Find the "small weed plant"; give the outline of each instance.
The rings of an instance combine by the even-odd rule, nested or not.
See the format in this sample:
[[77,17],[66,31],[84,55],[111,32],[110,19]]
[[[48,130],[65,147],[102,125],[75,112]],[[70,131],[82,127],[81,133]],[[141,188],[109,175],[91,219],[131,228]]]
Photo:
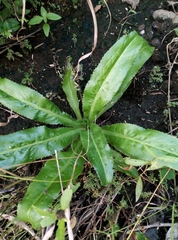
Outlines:
[[[17,0],[13,1],[9,0],[1,0],[0,3],[0,46],[2,45],[9,44],[9,39],[17,40],[19,43],[21,48],[26,55],[30,49],[31,50],[32,46],[25,37],[21,37],[25,39],[21,39],[20,33],[22,29],[24,30],[29,28],[33,25],[39,24],[43,22],[42,28],[45,35],[47,37],[49,36],[50,28],[49,20],[50,21],[58,20],[62,17],[57,14],[51,12],[47,12],[45,8],[41,6],[40,11],[40,15],[32,16],[30,21],[28,17],[30,12],[31,14],[38,9],[43,3],[39,1],[35,0],[26,0],[28,1]],[[9,47],[5,47],[1,52],[8,51],[6,56],[8,60],[13,60],[17,57],[24,57],[18,52],[11,49],[14,44]],[[26,2],[31,4],[27,6],[30,8],[28,10],[26,6]]]
[[33,74],[33,67],[32,67],[30,68],[29,68],[28,72],[25,72],[24,75],[23,80],[22,78],[21,83],[25,85],[26,84],[31,85],[33,82],[34,81],[33,77],[30,76]]
[[11,50],[13,49],[8,49],[7,51],[7,55],[6,56],[8,60],[13,60],[14,62],[15,58],[16,57],[23,57],[23,55],[19,52]]
[[46,37],[50,36],[49,35],[50,29],[50,25],[48,23],[49,20],[57,20],[62,19],[60,18],[62,17],[57,14],[51,12],[47,12],[45,8],[42,5],[40,9],[40,14],[42,15],[38,16],[40,15],[35,16],[30,20],[28,24],[30,25],[34,25],[39,24],[42,22],[44,22],[43,27],[42,26],[43,30],[43,31]]
[[[0,31],[1,43],[3,40],[3,38],[10,38],[12,33],[16,31],[20,28],[20,20],[22,12],[22,7],[23,5],[21,0],[17,0],[13,3],[12,1],[6,1],[2,0],[1,2],[0,0]],[[28,14],[30,10],[26,10],[26,14]]]
[[[145,129],[136,125],[124,123],[119,123],[111,125],[99,126],[96,122],[99,117],[116,103],[126,90],[137,72],[153,53],[154,49],[143,38],[134,31],[119,39],[104,56],[99,64],[94,71],[83,92],[83,98],[80,106],[71,63],[69,61],[67,64],[62,86],[69,104],[75,114],[75,118],[66,113],[61,111],[55,104],[34,90],[5,78],[0,78],[0,103],[20,115],[33,120],[44,124],[45,125],[23,130],[8,135],[0,136],[0,168],[5,169],[9,169],[14,168],[20,165],[31,163],[36,160],[57,154],[54,159],[47,160],[40,172],[33,180],[29,186],[23,199],[18,206],[17,216],[19,220],[30,223],[36,229],[50,225],[56,221],[56,211],[60,209],[65,210],[68,206],[74,191],[72,184],[83,171],[85,159],[93,167],[102,185],[106,185],[112,182],[114,173],[116,170],[126,174],[138,180],[137,189],[137,198],[141,193],[142,182],[137,170],[136,166],[148,165],[148,170],[158,169],[168,167],[178,170],[178,139],[169,135],[155,130]],[[62,185],[66,189],[65,194],[56,210],[51,213],[50,209],[54,201],[59,197]],[[44,126],[46,125],[56,125],[57,128]]]
[[154,66],[150,74],[149,79],[149,83],[151,83],[152,87],[156,87],[155,84],[162,83],[163,81],[163,72],[162,74],[161,70],[159,66]]

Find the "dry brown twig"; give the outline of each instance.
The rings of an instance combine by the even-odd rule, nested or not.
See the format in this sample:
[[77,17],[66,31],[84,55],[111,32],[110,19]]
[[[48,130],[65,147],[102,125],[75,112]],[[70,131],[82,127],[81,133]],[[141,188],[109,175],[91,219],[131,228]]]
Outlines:
[[91,55],[95,49],[97,44],[98,33],[98,29],[96,15],[95,10],[94,8],[91,0],[87,0],[88,5],[90,9],[92,15],[94,27],[94,33],[93,46],[91,52],[90,52],[86,54],[81,57],[80,58],[78,61],[76,74],[74,78],[74,80],[76,80],[80,69],[80,62],[85,59],[89,57],[90,55],[91,57]]
[[12,115],[8,117],[7,122],[0,122],[0,127],[4,127],[5,126],[9,124],[7,123],[9,123],[11,119],[16,118],[20,117],[19,116],[18,114],[12,114]]
[[18,226],[23,229],[27,231],[30,235],[34,237],[34,239],[39,240],[40,240],[40,239],[30,227],[24,223],[14,219],[16,218],[12,216],[7,214],[1,214],[1,216],[0,214],[1,218],[5,219],[11,222],[17,226]]
[[[91,12],[93,20],[94,30],[93,45],[92,50],[88,53],[82,56],[78,61],[76,73],[74,79],[75,80],[76,80],[80,69],[80,62],[89,57],[90,57],[96,48],[97,44],[98,34],[98,28],[97,24],[96,13],[95,8],[94,8],[91,0],[87,0],[87,2]],[[106,0],[104,0],[104,2],[107,8],[110,18],[109,24],[107,29],[104,35],[106,36],[106,34],[107,34],[111,24],[111,13],[110,11],[107,3]]]
[[167,97],[168,101],[167,99],[168,105],[168,110],[169,126],[169,130],[171,134],[173,132],[172,125],[172,124],[171,107],[169,106],[171,101],[171,76],[173,67],[178,64],[176,61],[178,56],[178,52],[177,52],[175,57],[173,61],[173,63],[172,61],[171,63],[170,56],[169,50],[172,43],[177,43],[178,41],[178,37],[174,37],[176,38],[173,38],[171,42],[167,44],[166,49],[168,64],[167,62],[168,68],[168,90],[167,95],[168,95]]
[[139,216],[137,220],[129,234],[126,240],[130,240],[132,236],[132,235],[135,231],[135,230],[138,226],[141,221],[142,218],[145,213],[145,212],[149,205],[151,201],[155,195],[157,191],[166,177],[170,170],[170,168],[161,180],[154,191],[149,200],[143,209],[143,210]]

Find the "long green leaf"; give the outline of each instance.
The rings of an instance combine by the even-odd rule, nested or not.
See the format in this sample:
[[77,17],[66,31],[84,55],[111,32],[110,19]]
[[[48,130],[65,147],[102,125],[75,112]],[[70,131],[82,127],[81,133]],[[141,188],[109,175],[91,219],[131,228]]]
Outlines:
[[132,79],[137,72],[145,62],[149,58],[153,52],[154,48],[149,46],[146,40],[145,40],[134,31],[129,34],[124,36],[116,42],[104,56],[100,63],[95,70],[92,75],[84,91],[83,102],[83,106],[84,114],[85,118],[89,118],[90,122],[95,121],[105,110],[109,108],[119,99],[130,84]]
[[72,67],[70,61],[67,62],[66,70],[66,74],[65,74],[63,83],[62,87],[64,92],[65,92],[68,102],[73,110],[78,119],[80,119],[82,118],[81,115],[79,108],[79,100],[77,94],[77,88],[74,82],[73,73]]
[[152,165],[148,168],[148,170],[152,170],[159,169],[165,167],[171,168],[177,171],[178,171],[178,157],[166,156],[161,156],[154,158],[151,162],[150,164]]
[[162,156],[155,157],[154,159],[150,161],[143,159],[137,159],[129,158],[125,158],[125,163],[129,165],[135,166],[150,165],[150,167],[146,169],[149,170],[153,170],[160,169],[166,167],[171,168],[177,171],[178,171],[178,157],[175,157],[162,155]]
[[82,143],[85,149],[87,157],[90,162],[95,169],[99,177],[102,184],[104,185],[111,182],[113,177],[113,161],[110,148],[106,141],[105,137],[100,127],[95,124],[91,124],[90,127],[89,131],[81,131],[81,137]]
[[[166,166],[171,167],[178,170],[178,139],[174,137],[164,133],[155,130],[145,129],[136,125],[129,124],[125,124],[121,123],[122,124],[114,124],[110,126],[103,126],[102,129],[109,143],[122,153],[134,159],[138,159],[142,164],[145,160],[145,164],[154,164],[152,169],[161,167]],[[137,160],[135,164],[133,159],[133,165],[137,165]],[[131,165],[131,161],[125,161],[128,163],[129,162]],[[177,158],[177,163],[176,161]]]
[[[43,218],[34,210],[34,206],[44,210],[49,209],[54,201],[58,196],[61,190],[60,185],[59,176],[55,159],[51,161],[47,161],[43,168],[38,175],[30,185],[21,203],[19,203],[17,215],[19,220],[31,223],[34,229],[38,229]],[[58,153],[61,178],[62,178],[62,184],[65,189],[69,181],[72,176],[74,168],[74,163],[78,158],[74,173],[73,181],[82,173],[83,169],[84,160],[78,155],[81,150],[81,143],[79,142],[75,146],[71,148],[66,152],[60,152]]]
[[70,116],[66,113],[60,111],[59,109],[54,103],[47,99],[37,92],[27,87],[16,83],[8,79],[4,78],[0,78],[0,103],[17,113],[30,119],[38,121],[43,123],[50,124],[62,124],[70,126],[75,126],[76,124],[75,120]]
[[138,71],[148,59],[152,54],[154,50],[154,48],[149,46],[147,43],[148,42],[144,42],[146,41],[142,42],[142,47],[136,56],[136,58],[131,67],[130,70],[128,70],[127,74],[124,79],[123,82],[119,88],[119,90],[116,95],[111,99],[113,100],[109,102],[103,109],[99,115],[99,116],[101,115],[115,104],[120,98],[129,86],[130,85],[133,78]]
[[16,165],[24,163],[33,161],[37,159],[52,155],[54,154],[54,150],[61,150],[70,144],[75,137],[80,133],[81,129],[69,128],[65,128],[51,129],[44,126],[38,127],[20,131],[18,132],[3,136],[0,136],[0,167],[5,169],[14,167]]

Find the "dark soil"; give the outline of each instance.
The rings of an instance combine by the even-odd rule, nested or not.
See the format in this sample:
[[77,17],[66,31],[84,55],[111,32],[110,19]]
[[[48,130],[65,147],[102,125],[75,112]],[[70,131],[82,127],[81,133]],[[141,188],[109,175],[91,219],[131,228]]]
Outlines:
[[[176,36],[173,30],[176,26],[169,21],[158,21],[153,19],[152,14],[155,10],[161,8],[172,11],[172,7],[168,5],[167,1],[159,0],[141,0],[134,13],[129,5],[118,0],[113,0],[108,3],[112,17],[112,21],[109,30],[105,35],[109,22],[109,15],[106,7],[103,6],[96,14],[98,22],[99,35],[97,47],[92,56],[82,62],[82,69],[80,73],[81,79],[78,84],[83,90],[93,70],[98,64],[104,54],[116,41],[120,37],[124,34],[134,30],[139,32],[144,31],[143,37],[147,39],[151,45],[155,45],[155,50],[154,54],[147,62],[135,77],[131,85],[120,100],[106,113],[101,117],[100,122],[113,123],[125,122],[129,123],[133,123],[143,127],[155,129],[166,132],[170,131],[170,123],[174,129],[173,134],[177,134],[178,115],[176,107],[172,108],[172,123],[169,122],[166,114],[167,106],[167,92],[168,70],[166,50],[167,44]],[[70,0],[66,1],[52,1],[56,6],[60,6],[59,13],[63,19],[51,23],[51,34],[47,39],[41,30],[28,39],[33,48],[28,54],[24,54],[23,50],[18,44],[11,49],[25,55],[21,58],[17,58],[13,61],[9,61],[6,57],[6,52],[1,55],[0,64],[0,76],[5,77],[20,83],[26,72],[31,68],[33,72],[31,76],[34,80],[30,87],[37,90],[43,95],[48,97],[58,105],[60,109],[73,114],[70,109],[65,100],[65,96],[61,88],[61,76],[64,72],[67,57],[71,56],[73,65],[76,66],[79,58],[84,54],[90,52],[93,44],[93,23],[90,11],[85,1],[81,1],[75,9]],[[38,125],[32,121],[20,117],[12,120],[6,127],[0,127],[0,134],[3,135]],[[176,103],[178,96],[177,65],[171,74],[171,97]],[[122,210],[118,222],[120,227],[124,227],[130,216],[133,217],[133,210],[130,205],[128,209]],[[99,205],[101,198],[96,199],[91,196],[89,198],[82,189],[81,193],[83,201],[82,208],[91,204]],[[163,74],[162,78],[163,82],[156,82],[153,78],[151,83],[149,78],[154,66],[159,66]],[[81,222],[81,226],[77,225],[76,236],[80,239],[89,239],[90,233],[86,233],[86,226]],[[0,122],[6,122],[10,114],[1,105],[0,112]],[[170,221],[171,212],[159,214],[158,218],[163,222]],[[103,200],[103,205],[98,211],[94,222],[96,223],[103,211],[107,206],[107,201]],[[159,233],[159,238],[149,238],[152,239],[164,239],[167,229],[160,228]],[[171,58],[173,61],[177,48],[176,43],[170,50]],[[145,191],[152,192],[155,188],[155,184],[153,180],[149,185]],[[139,209],[133,199],[133,207],[138,214],[145,204],[144,202]],[[118,195],[112,203],[114,206],[123,199],[123,196]],[[107,230],[108,224],[103,220],[103,226],[102,231]],[[154,199],[157,205],[162,204],[161,199]],[[84,211],[78,211],[78,219],[80,219]],[[134,199],[134,190],[132,186],[131,198]],[[92,215],[86,220],[85,224],[92,220]],[[87,232],[93,231],[93,222]],[[98,0],[93,0],[94,7],[98,4]],[[107,239],[105,235],[101,235],[100,239]],[[76,194],[74,202],[77,201],[78,195]],[[96,211],[96,209],[93,205],[91,210]],[[159,176],[152,176],[152,178],[157,178]],[[31,32],[37,30],[32,28]],[[55,12],[55,8],[51,10]],[[115,239],[119,239],[118,235]]]

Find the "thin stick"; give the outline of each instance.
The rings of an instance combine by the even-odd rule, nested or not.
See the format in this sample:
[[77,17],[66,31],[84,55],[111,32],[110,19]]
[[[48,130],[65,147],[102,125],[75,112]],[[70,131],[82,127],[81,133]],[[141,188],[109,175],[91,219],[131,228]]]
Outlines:
[[55,151],[56,163],[58,171],[58,172],[60,183],[61,191],[63,195],[64,190],[63,189],[61,174],[60,169],[60,168],[58,160],[58,154],[56,149]]
[[92,56],[92,54],[95,49],[97,44],[98,32],[97,21],[96,16],[93,5],[91,1],[92,0],[87,0],[88,5],[90,9],[92,15],[94,27],[94,33],[93,46],[91,52],[88,53],[84,55],[78,60],[77,67],[76,75],[75,75],[74,79],[75,81],[78,75],[78,73],[80,69],[80,62],[85,59],[89,57],[91,54]]
[[104,0],[104,2],[107,8],[109,15],[109,24],[107,29],[105,33],[104,32],[104,36],[106,36],[109,30],[111,25],[112,17],[109,7],[106,1],[107,0]]
[[42,240],[49,240],[52,236],[54,232],[55,228],[55,224],[54,224],[51,226],[46,228],[46,231],[44,237],[43,236]]
[[141,219],[145,212],[148,207],[148,206],[150,203],[152,199],[155,195],[158,189],[166,177],[170,170],[170,168],[161,180],[151,196],[149,200],[143,209],[143,210],[139,216],[137,220],[129,234],[129,235],[126,240],[129,240],[132,236],[137,226],[140,222]]
[[24,223],[17,220],[13,220],[16,218],[12,216],[7,214],[2,214],[0,215],[1,217],[2,218],[12,222],[14,224],[25,230],[32,236],[33,236],[34,239],[39,240],[41,239],[37,236],[36,235],[34,231],[28,226]]
[[162,223],[159,222],[145,226],[141,226],[136,228],[135,231],[141,231],[146,230],[152,228],[168,227],[170,227],[172,226],[172,223]]
[[94,41],[91,54],[92,54],[96,47],[97,43],[98,34],[98,30],[97,23],[96,14],[94,10],[93,4],[92,4],[91,0],[87,0],[88,5],[90,9],[92,15],[94,27]]
[[[70,219],[70,207],[68,207],[65,211],[64,213],[66,218],[67,225],[67,229],[68,235],[69,240],[74,240],[72,229]],[[60,181],[61,191],[63,195],[64,192],[62,182],[61,174],[60,169],[59,163],[58,161],[58,157],[57,150],[55,150],[56,163],[57,165],[58,173]],[[69,190],[70,188],[70,180],[69,183],[67,187]]]
[[[69,240],[74,240],[73,231],[72,230],[70,218],[70,207],[68,207],[65,211],[65,215],[67,223],[67,227],[68,237]],[[70,188],[70,186],[67,187]]]
[[167,91],[168,98],[167,96],[168,100],[167,99],[168,103],[168,109],[169,125],[169,130],[172,135],[172,122],[171,111],[171,107],[169,106],[171,101],[170,92],[171,94],[171,76],[172,70],[175,64],[177,64],[176,61],[176,60],[178,56],[178,52],[176,55],[173,62],[170,61],[169,52],[169,47],[173,42],[177,42],[178,40],[178,38],[174,38],[171,42],[167,44],[166,49],[167,56],[168,62],[169,71],[168,76],[168,93]]
[[23,28],[23,25],[25,17],[26,1],[27,0],[22,0],[23,2],[22,15],[21,24],[21,28]]
[[12,47],[16,45],[17,45],[21,44],[19,43],[26,39],[32,36],[36,33],[42,30],[41,29],[40,27],[39,29],[38,29],[32,33],[29,34],[21,38],[22,39],[17,39],[17,42],[16,42],[12,44],[10,44],[1,51],[0,52],[1,55],[3,53]]

